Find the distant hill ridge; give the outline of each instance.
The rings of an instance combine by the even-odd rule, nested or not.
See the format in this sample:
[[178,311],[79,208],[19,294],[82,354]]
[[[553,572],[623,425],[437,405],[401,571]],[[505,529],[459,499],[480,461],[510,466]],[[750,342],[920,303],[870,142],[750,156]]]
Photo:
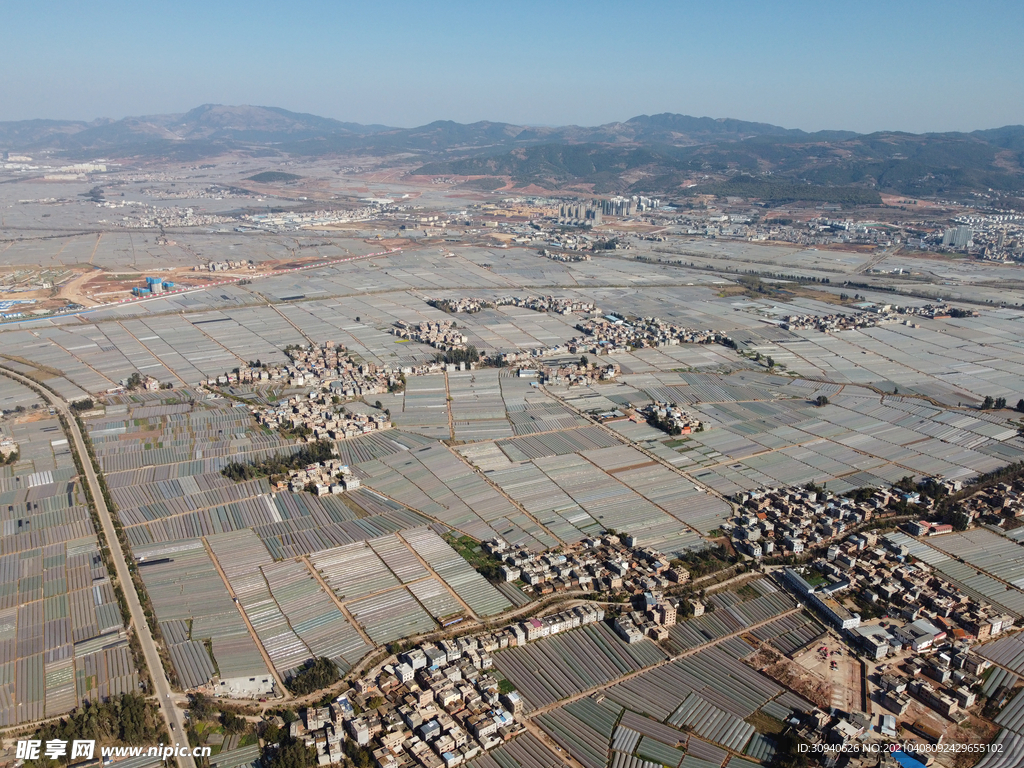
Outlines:
[[385,157],[396,154],[419,156],[421,174],[480,175],[507,178],[520,185],[533,184],[556,188],[587,183],[596,191],[680,192],[691,177],[718,176],[719,183],[736,174],[757,178],[759,185],[772,182],[766,175],[788,184],[869,189],[922,196],[988,189],[1018,194],[1024,187],[1024,126],[1010,126],[973,132],[913,134],[890,131],[867,134],[838,130],[812,132],[729,118],[696,117],[669,113],[643,115],[599,126],[536,127],[486,121],[466,124],[443,120],[410,129],[347,122],[273,107],[205,104],[185,113],[83,121],[35,120],[0,122],[0,150],[11,152],[56,151],[74,159],[102,155],[183,160],[212,157],[229,150],[247,150],[262,155],[287,154],[312,157],[356,153]]

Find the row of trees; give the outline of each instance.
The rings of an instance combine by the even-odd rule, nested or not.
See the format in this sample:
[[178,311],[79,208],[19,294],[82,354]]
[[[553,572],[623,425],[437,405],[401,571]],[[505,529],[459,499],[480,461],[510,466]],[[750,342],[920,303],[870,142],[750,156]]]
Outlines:
[[221,470],[222,475],[236,482],[252,479],[263,476],[271,476],[285,474],[291,470],[298,469],[308,465],[326,461],[334,456],[334,447],[332,442],[328,440],[321,440],[304,446],[294,453],[289,455],[277,454],[262,461],[253,463],[231,462]]
[[464,348],[448,350],[442,353],[435,354],[434,358],[434,362],[447,364],[472,363],[479,362],[480,356],[477,348],[473,345],[468,345]]
[[[981,410],[999,410],[1007,408],[1007,399],[1003,397],[994,398],[986,395],[980,407]],[[1014,408],[1018,412],[1024,413],[1024,398],[1020,398]]]
[[[983,401],[981,408],[983,410],[997,409],[998,410],[1006,408],[1007,401],[1005,397],[994,398],[991,396],[986,396]],[[1017,405],[1017,410],[1024,410],[1024,399],[1021,399]]]

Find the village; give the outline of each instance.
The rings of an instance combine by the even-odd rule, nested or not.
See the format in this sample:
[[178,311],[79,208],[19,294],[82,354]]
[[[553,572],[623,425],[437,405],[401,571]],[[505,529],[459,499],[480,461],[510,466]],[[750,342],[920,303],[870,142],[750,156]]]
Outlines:
[[424,768],[454,768],[522,733],[523,724],[515,718],[523,712],[522,700],[514,690],[502,694],[497,678],[488,671],[494,667],[490,652],[510,645],[510,635],[504,633],[500,642],[494,635],[483,638],[467,637],[412,648],[380,667],[375,674],[355,681],[354,692],[337,698],[327,707],[306,709],[303,719],[291,722],[290,735],[316,749],[319,766],[344,762],[343,744],[348,738],[356,745],[371,751],[377,768],[395,768],[418,765]]
[[653,426],[674,436],[704,431],[706,424],[694,415],[677,404],[659,401],[643,406],[638,412]]
[[628,322],[615,314],[587,320],[577,324],[576,328],[585,334],[584,338],[571,339],[567,344],[572,351],[586,345],[592,353],[602,354],[648,347],[662,347],[683,344],[699,344],[724,343],[730,339],[725,333],[713,330],[696,330],[663,321],[656,317],[639,318],[634,322]]
[[274,491],[309,492],[319,496],[341,493],[359,488],[361,484],[348,465],[338,459],[330,459],[311,464],[301,469],[289,471],[288,479],[273,484]]
[[627,534],[619,535],[608,533],[601,537],[588,537],[576,544],[541,553],[534,552],[525,547],[511,547],[501,540],[495,539],[483,543],[484,550],[501,560],[500,579],[507,582],[523,582],[526,593],[539,596],[570,590],[584,592],[620,592],[634,594],[683,585],[689,580],[689,574],[684,568],[673,568],[666,556],[649,548],[636,546],[636,538]]
[[457,328],[457,324],[453,321],[425,321],[415,325],[399,320],[390,330],[391,334],[403,339],[407,339],[427,344],[441,350],[445,351],[464,349],[468,339]]
[[[211,377],[200,383],[209,386],[219,386],[237,384],[254,384],[262,382],[285,382],[290,386],[296,387],[320,385],[333,396],[344,397],[355,397],[386,392],[400,386],[404,373],[426,372],[429,367],[408,368],[397,371],[379,368],[372,364],[358,364],[345,354],[344,346],[327,342],[317,346],[287,346],[284,351],[289,358],[289,364],[276,366],[264,364],[258,360],[217,377]],[[432,369],[441,370],[437,365]]]
[[[524,732],[525,701],[494,669],[493,652],[518,646],[606,620],[605,609],[594,603],[581,603],[548,615],[533,617],[486,633],[424,643],[390,657],[379,668],[353,682],[353,690],[334,700],[329,707],[307,708],[302,719],[291,723],[291,736],[316,749],[320,766],[341,762],[346,738],[372,752],[376,768],[395,768],[419,765],[425,768],[450,768],[498,746]],[[706,607],[700,601],[666,598],[660,590],[685,584],[690,574],[654,550],[636,546],[633,537],[609,533],[560,550],[538,553],[495,539],[483,543],[482,549],[500,562],[501,579],[528,583],[524,589],[539,596],[563,590],[626,595],[629,599],[611,625],[625,643],[665,639],[678,614],[702,616]]]
[[546,365],[528,368],[523,367],[518,370],[517,375],[521,378],[535,378],[541,383],[547,383],[570,386],[590,385],[594,383],[612,381],[621,373],[620,365],[613,363],[606,363],[596,364],[582,361],[573,363]]
[[909,318],[916,317],[928,319],[946,319],[951,317],[976,316],[975,311],[954,309],[944,304],[935,305],[929,304],[919,307],[913,307],[865,302],[861,305],[865,310],[854,314],[841,314],[788,316],[779,324],[783,330],[816,330],[827,333],[846,330],[874,327],[880,325],[901,322],[905,325],[914,325]]
[[347,440],[367,433],[391,428],[390,416],[384,412],[371,414],[350,411],[333,400],[339,395],[331,394],[331,388],[328,384],[325,390],[314,391],[305,396],[296,395],[275,406],[263,407],[253,407],[249,409],[258,423],[270,429],[283,429],[305,438],[311,442],[322,439]]
[[[850,535],[843,543],[829,546],[827,555],[805,566],[787,567],[774,571],[775,577],[812,609],[864,660],[864,697],[879,720],[879,732],[894,739],[900,726],[935,744],[942,741],[947,722],[960,723],[981,705],[982,686],[991,662],[974,651],[973,646],[1014,629],[1014,618],[910,555],[901,534],[879,536],[869,533]],[[843,716],[805,718],[799,734],[811,742],[847,744],[861,741],[872,721],[859,707]],[[834,672],[842,661],[830,658],[836,651],[817,649],[821,662]],[[943,532],[930,528],[929,536]],[[990,699],[999,691],[987,690]]]
[[462,313],[472,314],[485,309],[506,306],[520,307],[540,312],[549,312],[566,315],[576,313],[586,314],[600,312],[594,303],[577,299],[551,296],[525,296],[505,296],[493,299],[470,298],[430,299],[427,303],[449,314]]

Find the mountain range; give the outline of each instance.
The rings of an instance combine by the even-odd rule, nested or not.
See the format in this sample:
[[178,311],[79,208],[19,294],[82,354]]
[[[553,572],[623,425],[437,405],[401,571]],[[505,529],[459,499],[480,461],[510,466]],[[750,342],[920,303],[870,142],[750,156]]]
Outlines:
[[1024,125],[964,133],[928,133],[825,131],[811,132],[748,121],[669,114],[647,115],[598,126],[537,127],[485,121],[469,124],[441,121],[410,129],[352,123],[272,107],[203,105],[186,113],[84,121],[32,120],[0,123],[0,150],[20,153],[48,150],[75,160],[96,157],[191,160],[214,157],[228,151],[243,151],[259,156],[286,155],[306,156],[367,155],[411,167],[414,174],[486,177],[499,186],[507,180],[520,187],[535,185],[549,189],[585,189],[597,192],[639,192],[675,194],[722,190],[777,200],[800,197],[877,199],[878,192],[923,196],[987,193],[1018,195],[1024,188]]

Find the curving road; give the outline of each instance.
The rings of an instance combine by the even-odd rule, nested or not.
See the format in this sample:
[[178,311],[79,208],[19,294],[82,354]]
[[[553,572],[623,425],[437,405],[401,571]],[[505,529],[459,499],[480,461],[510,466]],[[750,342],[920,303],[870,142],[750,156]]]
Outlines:
[[[35,391],[49,404],[64,415],[85,473],[84,481],[88,484],[99,516],[116,572],[128,605],[131,621],[141,645],[161,715],[173,742],[186,746],[187,742],[183,712],[174,705],[171,687],[160,659],[159,654],[133,583],[124,554],[120,546],[111,516],[100,488],[98,478],[88,453],[83,436],[73,413],[64,401],[32,380],[1,366],[2,373]],[[175,758],[179,768],[196,768],[192,756],[179,756]]]

